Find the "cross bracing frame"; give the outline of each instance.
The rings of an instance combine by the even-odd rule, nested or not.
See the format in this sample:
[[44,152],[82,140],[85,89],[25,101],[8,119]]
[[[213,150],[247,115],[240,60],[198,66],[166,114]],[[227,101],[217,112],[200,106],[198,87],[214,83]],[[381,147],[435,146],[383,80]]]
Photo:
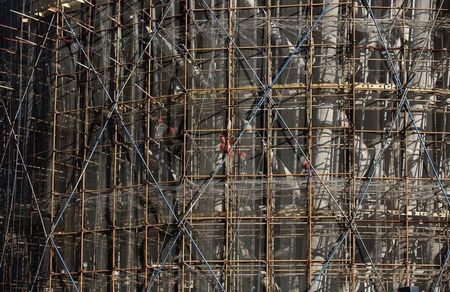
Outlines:
[[449,125],[448,1],[284,1],[151,1],[145,0],[118,1],[21,1],[1,1],[1,33],[2,181],[0,197],[5,207],[2,213],[2,290],[109,291],[392,291],[401,286],[417,285],[424,291],[446,291],[448,287],[448,211]]

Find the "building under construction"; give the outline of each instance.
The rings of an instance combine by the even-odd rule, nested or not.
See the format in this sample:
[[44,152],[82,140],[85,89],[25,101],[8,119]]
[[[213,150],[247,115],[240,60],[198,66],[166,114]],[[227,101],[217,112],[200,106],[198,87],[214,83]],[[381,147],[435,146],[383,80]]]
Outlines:
[[450,58],[450,0],[13,0],[0,0],[0,291],[371,291],[450,291]]

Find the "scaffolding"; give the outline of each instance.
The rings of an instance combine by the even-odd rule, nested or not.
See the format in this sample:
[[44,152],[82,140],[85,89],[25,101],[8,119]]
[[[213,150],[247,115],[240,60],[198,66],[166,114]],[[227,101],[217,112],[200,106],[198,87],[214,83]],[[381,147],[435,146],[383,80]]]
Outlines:
[[14,0],[0,0],[0,206],[0,290],[5,291],[392,291],[404,286],[418,286],[421,291],[450,292],[450,211],[450,68],[448,52],[450,45],[450,1],[444,0]]

